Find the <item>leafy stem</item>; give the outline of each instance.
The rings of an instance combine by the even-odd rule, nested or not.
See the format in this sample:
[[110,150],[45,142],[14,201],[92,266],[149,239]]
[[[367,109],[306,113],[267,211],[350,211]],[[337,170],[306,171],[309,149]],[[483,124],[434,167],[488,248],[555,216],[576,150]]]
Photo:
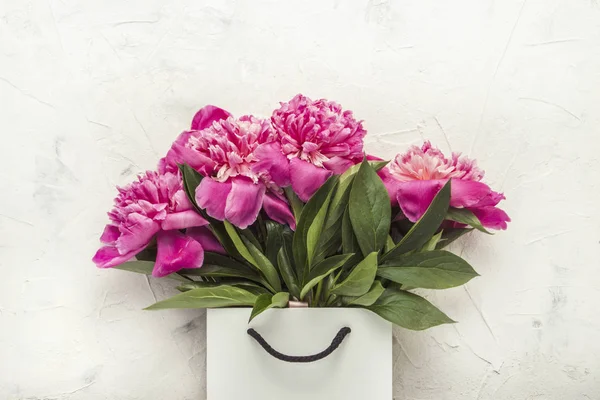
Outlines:
[[324,281],[320,281],[317,285],[317,287],[315,295],[313,301],[313,305],[314,307],[318,307],[322,290],[323,282]]

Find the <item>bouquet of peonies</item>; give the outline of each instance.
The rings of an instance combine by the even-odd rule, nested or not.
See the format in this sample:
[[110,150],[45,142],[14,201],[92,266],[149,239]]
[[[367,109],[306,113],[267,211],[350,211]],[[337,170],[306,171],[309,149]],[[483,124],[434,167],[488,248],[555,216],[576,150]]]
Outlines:
[[178,280],[180,293],[147,309],[186,308],[253,307],[250,319],[268,309],[298,306],[319,307],[363,307],[402,327],[418,330],[453,321],[425,299],[410,291],[415,288],[444,289],[461,285],[478,275],[466,261],[443,248],[471,230],[506,229],[509,216],[496,206],[505,197],[482,182],[483,174],[474,161],[455,153],[448,158],[427,141],[420,147],[413,146],[390,162],[364,154],[363,141],[366,131],[349,110],[344,112],[339,104],[322,99],[314,101],[300,94],[274,111],[269,120],[246,115],[238,118],[215,106],[205,106],[194,116],[190,129],[181,133],[155,171],[147,171],[119,192],[101,238],[103,245],[92,259],[99,268],[109,267]]

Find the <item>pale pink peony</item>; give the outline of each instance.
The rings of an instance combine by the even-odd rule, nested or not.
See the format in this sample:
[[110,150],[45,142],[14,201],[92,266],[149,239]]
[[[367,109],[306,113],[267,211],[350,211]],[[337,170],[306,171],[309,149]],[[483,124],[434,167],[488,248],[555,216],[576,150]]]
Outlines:
[[255,221],[262,207],[275,222],[287,223],[295,229],[295,222],[289,207],[281,194],[281,187],[289,184],[288,162],[282,153],[279,143],[274,141],[275,136],[269,121],[250,116],[246,116],[236,119],[222,109],[212,106],[206,106],[198,112],[192,125],[192,130],[184,132],[178,138],[165,158],[158,167],[168,171],[177,168],[177,163],[187,163],[205,177],[196,190],[196,202],[212,217],[219,220],[227,220],[241,228],[245,228]]
[[[205,226],[209,223],[193,209],[182,188],[182,180],[178,173],[160,173],[149,171],[124,188],[118,188],[119,193],[115,200],[115,206],[108,214],[111,221],[104,229],[101,240],[105,245],[97,251],[93,259],[97,266],[103,268],[113,267],[128,261],[145,248],[155,239],[157,244],[157,258],[153,272],[153,276],[164,276],[183,268],[196,268],[202,266],[205,246],[215,251],[221,247]],[[180,233],[182,229],[187,229],[187,234]]]
[[451,158],[446,158],[440,150],[434,147],[427,141],[421,147],[413,146],[404,154],[400,154],[383,169],[379,173],[388,191],[393,205],[399,205],[403,213],[410,221],[415,222],[424,214],[434,197],[448,180],[452,178],[450,207],[467,208],[477,216],[485,227],[496,229],[506,229],[510,219],[504,211],[495,206],[505,198],[503,194],[492,191],[486,184],[480,182],[484,175],[483,171],[478,168],[475,161],[465,157],[461,157],[459,153],[453,153]]
[[331,174],[341,174],[349,167],[363,160],[363,139],[366,133],[361,122],[354,119],[351,111],[343,111],[339,104],[322,99],[314,101],[304,95],[299,94],[286,103],[281,103],[281,107],[273,112],[271,120],[283,152],[290,161],[290,176],[292,187],[303,201],[307,201]]

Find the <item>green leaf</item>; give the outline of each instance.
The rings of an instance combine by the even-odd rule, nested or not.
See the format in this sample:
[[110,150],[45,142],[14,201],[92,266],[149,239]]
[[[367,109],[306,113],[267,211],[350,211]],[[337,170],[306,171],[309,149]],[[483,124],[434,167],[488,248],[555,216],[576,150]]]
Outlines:
[[276,222],[268,220],[265,224],[266,226],[267,236],[265,248],[266,250],[266,255],[269,260],[276,268],[278,265],[278,259],[277,259],[279,251],[282,247],[284,242],[284,230],[285,226]]
[[375,303],[367,308],[387,320],[402,327],[413,330],[422,330],[445,323],[453,323],[455,322],[425,299],[415,294],[400,290],[388,288]]
[[300,217],[304,204],[300,199],[291,186],[289,186],[284,188],[284,192],[287,198],[292,210],[295,220],[298,221]]
[[338,255],[327,258],[316,265],[314,267],[310,272],[302,289],[300,295],[300,300],[303,300],[310,290],[332,272],[343,266],[344,264],[354,254],[341,254],[343,255]]
[[228,280],[227,284],[244,289],[258,296],[259,295],[267,293],[271,294],[270,293],[264,286],[260,286],[252,282],[242,281],[233,281],[229,282]]
[[[269,291],[262,286],[260,286],[252,282],[244,281],[230,281],[228,280],[226,284],[232,286],[241,288],[250,292],[258,296],[262,294],[269,293]],[[184,292],[198,288],[207,287],[213,287],[222,285],[221,283],[209,282],[204,281],[200,282],[196,281],[191,281],[176,287],[179,291]]]
[[437,250],[420,253],[416,253],[389,259],[377,269],[377,275],[390,280],[394,282],[413,287],[433,289],[444,289],[458,286],[466,283],[470,280],[478,275],[468,263],[460,257],[452,253],[441,250]]
[[384,249],[384,253],[386,253],[390,251],[395,245],[393,238],[392,239],[391,235],[388,235]]
[[389,162],[390,161],[382,160],[371,160],[373,161],[368,161],[371,167],[377,172],[378,172],[386,166]]
[[200,183],[203,178],[203,176],[187,164],[179,164],[179,168],[181,172],[183,183],[184,192],[185,192],[191,204],[195,207],[197,211],[201,213],[206,220],[208,217],[204,211],[200,209],[195,199],[195,192]]
[[[154,262],[156,260],[157,254],[157,250],[156,243],[152,243],[154,244],[150,244],[144,249],[140,252],[135,255],[135,260],[142,261],[150,261]],[[155,239],[153,239],[153,242],[155,242]]]
[[237,228],[228,221],[223,221],[225,229],[229,237],[233,243],[237,251],[244,259],[257,268],[259,268],[256,261],[246,246],[244,242],[238,232]]
[[450,207],[447,212],[446,219],[470,226],[480,231],[488,234],[493,235],[493,234],[484,228],[480,221],[474,213],[467,209],[463,208],[456,208]]
[[179,272],[187,276],[221,277],[230,278],[242,278],[261,283],[261,278],[258,273],[246,267],[238,269],[219,265],[205,264],[200,268],[192,269],[184,269]]
[[395,257],[408,252],[422,247],[436,232],[445,218],[449,205],[451,189],[451,180],[450,179],[436,195],[424,214],[412,227],[394,248],[382,257],[382,262],[391,257]]
[[374,251],[368,255],[352,269],[350,273],[344,281],[333,286],[330,292],[337,295],[350,296],[361,296],[368,292],[374,281],[377,270],[377,257],[378,253]]
[[242,306],[250,306],[254,305],[257,296],[249,291],[236,287],[228,285],[220,285],[222,286],[196,288],[174,296],[170,298],[156,303],[146,308],[146,310],[154,310],[174,308],[212,308]]
[[258,249],[262,252],[262,248],[258,240],[255,235],[254,235],[250,229],[239,229],[238,231],[243,238],[248,240],[250,242]]
[[[340,177],[337,189],[332,199],[326,225],[328,227],[334,225],[336,221],[341,220],[346,209],[349,200],[351,188],[356,174],[359,170],[361,164],[356,164],[346,170]],[[369,161],[369,163],[377,172],[389,162],[385,161]]]
[[187,269],[183,269],[179,271],[182,275],[191,276],[211,277],[216,278],[239,278],[248,280],[259,283],[273,291],[275,290],[266,282],[264,278],[255,271],[247,267],[234,259],[215,253],[205,252],[205,257],[204,264],[201,268]]
[[[228,256],[223,254],[205,251],[204,256],[204,265],[217,265],[227,267],[234,269],[238,269],[251,271],[247,265]],[[196,271],[199,269],[192,269],[192,271]]]
[[347,170],[340,176],[338,184],[330,203],[319,246],[314,258],[314,262],[318,262],[322,260],[326,257],[336,253],[342,244],[342,233],[343,218],[344,214],[347,209],[353,180],[360,165],[357,164]]
[[[377,172],[384,168],[389,162],[390,161],[380,160],[369,160],[371,161],[367,161],[372,168]],[[341,175],[340,180],[344,179],[344,177],[348,177],[357,173],[361,165],[362,164],[356,164],[349,168]]]
[[284,308],[287,306],[289,299],[289,293],[284,292],[280,292],[274,295],[270,294],[263,294],[257,297],[256,301],[252,310],[251,315],[248,322],[252,321],[256,316],[268,309],[273,308]]
[[154,267],[155,263],[154,261],[143,261],[135,260],[137,261],[132,261],[121,264],[112,268],[116,269],[148,275],[151,275]]
[[370,306],[376,302],[377,300],[385,290],[380,281],[375,280],[367,293],[359,297],[349,297],[345,298],[345,304],[348,306],[361,306],[365,307]]
[[366,256],[373,252],[378,252],[385,246],[390,229],[391,217],[391,208],[389,195],[381,179],[367,161],[363,161],[355,177],[350,194],[349,205],[349,214],[354,232],[362,252]]
[[272,288],[274,288],[276,292],[281,291],[281,284],[277,270],[269,260],[260,250],[256,248],[252,242],[244,237],[241,237],[244,243],[249,252],[256,263],[256,267],[260,270]]
[[311,268],[327,212],[332,193],[337,184],[339,177],[334,175],[325,182],[310,199],[303,208],[297,223],[297,227],[293,241],[293,254],[296,266],[299,270],[299,276],[306,276]]
[[225,226],[223,222],[215,220],[210,222],[209,228],[215,237],[216,237],[223,247],[228,255],[242,261],[244,259],[239,252],[238,252],[234,243],[231,239],[228,234]]
[[178,286],[175,288],[181,292],[187,292],[187,291],[202,287],[214,287],[219,285],[219,284],[212,282],[206,282],[188,281],[188,282]]
[[443,231],[440,231],[429,240],[420,250],[422,252],[432,251],[435,250],[437,245],[442,237]]
[[[346,208],[347,202],[348,202],[352,185],[360,164],[358,164],[351,167],[347,170],[339,177],[339,181],[337,189],[331,201],[331,206],[330,215],[328,216],[328,220],[335,220],[341,218]],[[341,208],[334,213],[331,210]]]
[[443,231],[442,237],[436,246],[436,249],[442,249],[446,247],[461,237],[465,234],[473,231],[473,228],[448,228]]
[[279,251],[278,256],[278,263],[280,272],[283,279],[288,289],[292,296],[298,299],[300,298],[300,289],[298,285],[298,280],[294,272],[292,264],[291,250],[291,246],[283,245]]
[[342,225],[342,249],[343,253],[359,253],[360,249],[358,242],[355,236],[351,223],[349,213],[347,208],[343,216]]
[[[131,261],[112,267],[115,269],[121,270],[138,273],[146,275],[152,275],[152,273],[155,263],[154,261]],[[182,282],[189,282],[191,280],[183,276],[178,273],[173,273],[165,276]]]

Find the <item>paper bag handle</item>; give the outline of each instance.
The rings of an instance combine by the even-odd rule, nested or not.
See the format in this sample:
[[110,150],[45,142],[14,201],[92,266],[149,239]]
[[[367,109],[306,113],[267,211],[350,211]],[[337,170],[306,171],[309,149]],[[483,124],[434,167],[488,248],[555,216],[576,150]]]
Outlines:
[[276,350],[270,345],[266,341],[258,332],[251,328],[247,330],[248,335],[255,339],[262,348],[270,355],[282,361],[294,363],[307,363],[320,360],[328,356],[339,347],[344,339],[352,330],[348,327],[341,328],[332,341],[329,347],[322,351],[313,355],[303,356],[292,356],[281,353]]

